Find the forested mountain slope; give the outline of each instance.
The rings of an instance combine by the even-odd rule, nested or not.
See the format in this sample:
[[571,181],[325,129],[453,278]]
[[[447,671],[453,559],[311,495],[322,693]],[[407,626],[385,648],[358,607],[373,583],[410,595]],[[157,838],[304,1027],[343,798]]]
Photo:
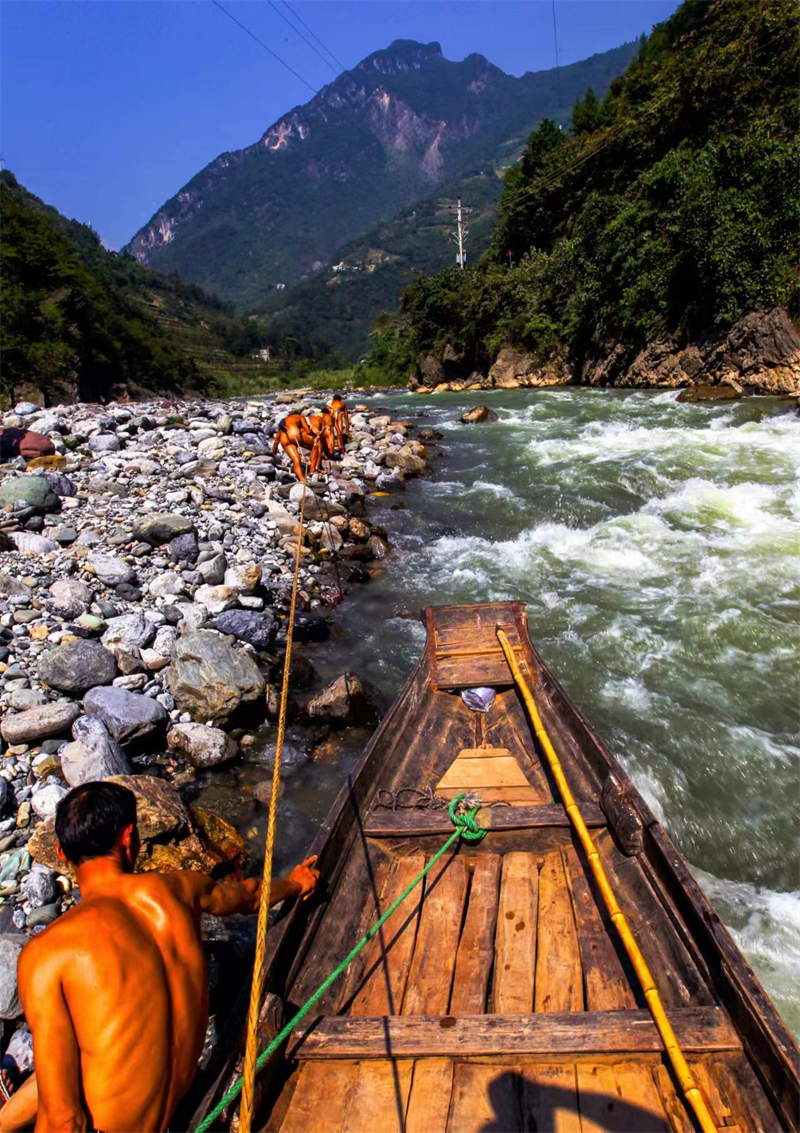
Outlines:
[[107,400],[120,394],[159,390],[170,391],[204,385],[208,378],[198,360],[209,352],[218,360],[236,362],[235,355],[253,349],[253,329],[216,299],[175,276],[167,276],[138,264],[134,259],[105,251],[93,229],[65,217],[27,191],[8,170],[0,173],[2,303],[0,307],[0,345],[2,364],[1,390],[8,396],[42,398],[48,403],[76,400]]
[[[430,384],[479,372],[487,374],[503,348],[515,348],[531,381],[576,380],[624,382],[634,359],[648,343],[669,341],[677,351],[690,344],[718,342],[753,313],[794,307],[797,293],[798,215],[797,3],[783,0],[689,0],[651,34],[624,75],[600,103],[590,97],[577,103],[568,137],[546,122],[530,137],[521,161],[506,175],[497,229],[483,262],[462,272],[454,268],[416,282],[403,293],[399,318],[387,324],[375,347],[375,358],[406,372],[426,358],[420,377]],[[792,325],[778,312],[770,321],[773,354],[792,350]],[[707,362],[703,350],[686,355],[691,374],[674,373],[672,385],[686,383]]]
[[[156,213],[127,246],[137,259],[201,284],[250,313],[262,307],[268,294],[336,260],[346,245],[451,180],[514,156],[529,130],[546,114],[567,122],[572,99],[589,84],[604,92],[612,78],[622,71],[636,48],[629,44],[561,69],[510,77],[477,53],[458,63],[443,59],[439,45],[396,40],[389,48],[376,52],[323,88],[307,105],[297,107],[269,128],[258,142],[242,150],[222,154],[199,173]],[[435,268],[448,263],[449,250],[443,242]],[[398,291],[387,287],[385,302],[393,302]]]

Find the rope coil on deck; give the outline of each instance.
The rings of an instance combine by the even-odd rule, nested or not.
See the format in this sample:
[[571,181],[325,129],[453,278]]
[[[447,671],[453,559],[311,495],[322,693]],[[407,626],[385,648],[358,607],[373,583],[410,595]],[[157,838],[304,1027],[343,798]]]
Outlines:
[[520,668],[513,650],[505,633],[498,627],[496,632],[512,674],[528,710],[536,737],[540,742],[561,795],[565,808],[585,852],[604,902],[636,974],[655,1024],[684,1095],[692,1107],[703,1133],[718,1133],[717,1127],[678,1042],[662,1003],[652,975],[624,914],[619,905],[597,850],[572,792],[558,756],[545,729],[532,691]]
[[[456,796],[449,805],[448,812],[456,829],[437,852],[375,923],[274,1038],[261,1055],[254,1060],[253,1082],[256,1072],[268,1062],[272,1055],[290,1035],[299,1022],[321,998],[328,989],[376,934],[399,906],[459,838],[469,842],[477,842],[483,839],[488,830],[477,825],[476,818],[480,806],[465,810],[463,804],[467,795],[463,793]],[[229,1105],[242,1093],[244,1078],[239,1078],[214,1108],[197,1127],[195,1133],[207,1133]]]

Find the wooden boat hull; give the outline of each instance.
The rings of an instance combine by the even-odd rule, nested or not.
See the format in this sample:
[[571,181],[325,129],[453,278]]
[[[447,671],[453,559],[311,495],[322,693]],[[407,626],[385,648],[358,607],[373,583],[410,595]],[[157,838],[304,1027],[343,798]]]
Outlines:
[[[426,610],[427,644],[416,669],[375,735],[313,843],[327,888],[314,906],[300,905],[270,931],[270,991],[284,1002],[289,1018],[453,831],[445,810],[380,805],[411,802],[415,791],[450,797],[463,787],[481,796],[490,833],[478,844],[462,843],[440,861],[295,1032],[265,1079],[261,1110],[267,1129],[289,1133],[356,1130],[452,1131],[483,1130],[690,1130],[696,1127],[665,1059],[659,1038],[537,746],[494,630],[504,626],[620,901],[658,985],[662,1000],[720,1130],[797,1130],[800,1078],[798,1049],[791,1035],[680,855],[625,773],[598,738],[532,647],[521,602]],[[487,683],[499,691],[486,715],[468,710],[458,691]],[[232,1067],[225,1065],[199,1108],[198,1120],[227,1081]]]

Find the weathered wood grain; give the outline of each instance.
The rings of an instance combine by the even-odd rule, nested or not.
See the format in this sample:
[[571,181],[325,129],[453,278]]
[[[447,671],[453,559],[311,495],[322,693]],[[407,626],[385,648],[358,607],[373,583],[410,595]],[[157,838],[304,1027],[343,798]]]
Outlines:
[[669,1125],[649,1066],[632,1063],[612,1065],[578,1061],[576,1069],[582,1133],[669,1133]]
[[[405,990],[417,933],[418,920],[423,894],[423,886],[421,882],[385,923],[363,952],[364,960],[360,982],[352,997],[349,1008],[349,1014],[373,1016],[399,1014]],[[381,913],[390,907],[424,866],[424,854],[413,854],[399,860],[395,865],[380,903]]]
[[577,1091],[575,1064],[562,1062],[550,1064],[522,1064],[522,1089],[523,1128],[551,1133],[582,1133]]
[[[289,1055],[301,1059],[413,1057],[458,1057],[496,1055],[546,1055],[662,1052],[664,1047],[648,1010],[624,1011],[470,1015],[433,1017],[404,1015],[381,1018],[342,1016],[318,1017],[310,1026],[296,1032],[290,1041]],[[741,1051],[741,1043],[724,1010],[717,1008],[683,1008],[673,1010],[669,1016],[679,1042],[687,1053]]]
[[653,1075],[670,1127],[674,1133],[695,1133],[695,1125],[687,1104],[679,1090],[670,1068],[663,1062],[653,1067]]
[[[587,1010],[594,1011],[628,1009],[636,1007],[636,1000],[632,986],[638,985],[626,959],[622,958],[624,950],[600,896],[595,890],[590,870],[583,857],[571,846],[562,851],[566,877],[572,899],[583,975]],[[640,1006],[644,1006],[643,995]]]
[[[393,837],[407,835],[448,834],[452,832],[452,823],[445,807],[440,811],[429,811],[410,808],[394,810],[380,807],[372,811],[365,822],[365,834],[370,837]],[[521,830],[546,826],[569,827],[570,821],[562,804],[520,804],[506,807],[484,808],[478,812],[477,824],[493,830]],[[582,804],[581,810],[586,824],[591,827],[605,827],[606,820],[597,804]]]
[[415,947],[401,1013],[408,1015],[441,1015],[447,1013],[468,885],[468,867],[465,859],[457,855],[444,857],[426,877],[424,897]]
[[453,1080],[454,1065],[451,1059],[433,1059],[421,1059],[415,1062],[406,1116],[405,1133],[445,1133],[450,1106]]
[[359,1073],[358,1062],[312,1062],[304,1064],[300,1070],[290,1104],[281,1125],[281,1133],[296,1133],[300,1130],[314,1130],[314,1133],[341,1133],[349,1104]]
[[[340,1129],[342,1133],[404,1133],[406,1110],[414,1062],[407,1060],[386,1060],[360,1065]],[[316,1133],[317,1126],[312,1123],[309,1127]]]
[[711,1005],[715,1001],[704,979],[678,934],[668,914],[646,877],[637,859],[626,857],[615,847],[610,835],[603,833],[595,837],[595,842],[610,881],[655,981],[665,1008],[694,1005]]
[[536,954],[538,883],[538,868],[536,858],[531,854],[523,852],[511,852],[504,855],[503,862],[495,942],[495,959],[493,989],[493,1008],[497,1014],[527,1014],[533,1009]]
[[501,858],[498,854],[483,853],[476,859],[472,876],[466,917],[458,948],[450,1007],[450,1015],[482,1014],[485,1009],[492,965],[494,957],[494,942],[498,905]]
[[545,855],[539,878],[538,942],[535,983],[535,1010],[544,1012],[583,1011],[584,1003],[580,956],[574,916],[561,853],[554,851]]
[[489,1129],[508,1133],[523,1129],[521,1087],[520,1077],[513,1067],[468,1063],[459,1063],[455,1068],[448,1133],[486,1133]]

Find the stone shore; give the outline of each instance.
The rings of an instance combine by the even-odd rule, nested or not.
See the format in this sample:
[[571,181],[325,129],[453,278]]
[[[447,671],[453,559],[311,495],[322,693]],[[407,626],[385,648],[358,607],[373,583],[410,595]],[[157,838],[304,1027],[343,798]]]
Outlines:
[[[75,902],[74,880],[55,859],[54,812],[71,786],[108,777],[132,787],[137,796],[143,869],[218,868],[237,874],[245,867],[247,845],[229,823],[185,799],[185,789],[209,769],[243,759],[256,743],[254,732],[276,710],[302,494],[284,455],[271,456],[275,424],[289,412],[309,411],[324,400],[291,393],[261,400],[59,406],[45,409],[23,402],[0,421],[5,428],[25,428],[50,436],[57,454],[0,465],[0,953],[0,1020],[19,1016],[12,954]],[[308,485],[294,641],[323,641],[330,631],[330,614],[351,587],[366,581],[391,551],[386,531],[368,520],[367,500],[371,491],[390,492],[429,469],[426,446],[413,438],[414,427],[384,412],[357,405],[351,413],[351,439],[343,459],[325,465],[327,475]],[[379,695],[355,674],[343,674],[324,688],[294,699],[292,708],[317,729],[376,724],[383,708]],[[294,686],[314,686],[314,670],[299,651],[291,673]]]

